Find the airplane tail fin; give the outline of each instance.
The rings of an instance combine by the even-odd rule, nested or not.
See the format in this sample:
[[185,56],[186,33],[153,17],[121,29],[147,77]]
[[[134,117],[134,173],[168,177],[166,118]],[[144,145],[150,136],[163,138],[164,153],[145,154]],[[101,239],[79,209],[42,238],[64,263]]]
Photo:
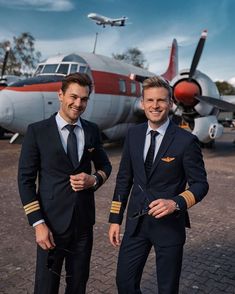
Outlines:
[[176,39],[173,39],[170,56],[169,64],[167,69],[165,73],[161,75],[161,76],[170,81],[178,74],[178,45]]

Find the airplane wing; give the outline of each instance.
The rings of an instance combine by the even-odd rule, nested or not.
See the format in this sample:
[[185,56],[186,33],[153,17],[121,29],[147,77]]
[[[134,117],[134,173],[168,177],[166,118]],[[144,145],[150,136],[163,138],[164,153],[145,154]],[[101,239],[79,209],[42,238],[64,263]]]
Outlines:
[[[235,112],[235,96],[221,96],[222,99],[219,99],[207,96],[195,96],[195,97],[197,100],[205,102],[219,109],[232,112]],[[230,99],[232,100],[228,101],[228,97],[232,98]]]

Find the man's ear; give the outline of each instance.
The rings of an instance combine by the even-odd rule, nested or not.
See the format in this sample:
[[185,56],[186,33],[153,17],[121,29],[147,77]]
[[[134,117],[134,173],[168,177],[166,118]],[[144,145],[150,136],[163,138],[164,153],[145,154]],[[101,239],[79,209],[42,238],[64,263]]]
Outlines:
[[58,93],[58,97],[60,102],[62,102],[63,98],[63,93],[61,89],[60,89]]
[[140,103],[142,110],[144,110],[143,99],[143,97],[141,97],[141,103]]

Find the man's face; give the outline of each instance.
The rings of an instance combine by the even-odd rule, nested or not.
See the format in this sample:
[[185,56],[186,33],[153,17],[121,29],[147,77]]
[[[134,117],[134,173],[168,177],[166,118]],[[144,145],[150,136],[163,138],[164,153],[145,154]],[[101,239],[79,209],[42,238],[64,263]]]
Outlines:
[[60,111],[59,109],[60,114],[67,122],[71,124],[75,123],[84,111],[85,111],[89,97],[89,90],[88,86],[81,86],[76,83],[71,83],[65,92],[64,94],[61,89],[59,92],[59,99],[61,104],[60,107]]
[[166,122],[169,112],[172,106],[172,102],[169,96],[168,90],[162,87],[153,87],[144,90],[142,101],[142,107],[145,113],[145,114],[149,121],[150,126],[154,129],[159,127],[160,126],[165,122]]

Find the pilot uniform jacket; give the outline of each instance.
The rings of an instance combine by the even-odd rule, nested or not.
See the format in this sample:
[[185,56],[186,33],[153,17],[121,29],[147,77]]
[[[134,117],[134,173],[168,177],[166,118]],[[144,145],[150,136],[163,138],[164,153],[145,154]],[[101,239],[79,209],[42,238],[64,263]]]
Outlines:
[[48,119],[29,125],[22,147],[19,163],[18,180],[20,195],[30,226],[43,218],[53,233],[62,234],[68,229],[76,206],[78,214],[78,219],[83,225],[92,226],[95,222],[95,214],[94,187],[77,192],[73,191],[70,182],[70,175],[83,172],[91,175],[91,162],[93,161],[98,181],[96,189],[103,184],[110,174],[111,170],[111,165],[103,149],[100,138],[100,134],[97,125],[88,121],[81,119],[81,123],[84,131],[85,141],[84,151],[78,166],[74,168],[67,155],[63,147],[54,115]]
[[176,125],[170,121],[153,164],[149,178],[147,179],[145,171],[143,154],[148,123],[144,123],[131,128],[128,133],[125,142],[116,183],[113,199],[110,212],[109,222],[121,224],[130,193],[131,193],[128,206],[126,224],[126,234],[132,235],[136,233],[141,218],[131,218],[135,213],[140,211],[147,205],[154,200],[162,198],[174,200],[178,205],[180,210],[159,219],[149,216],[150,226],[156,241],[159,246],[173,246],[185,243],[185,226],[190,226],[187,209],[203,199],[207,193],[208,189],[207,177],[201,151],[197,137]]

